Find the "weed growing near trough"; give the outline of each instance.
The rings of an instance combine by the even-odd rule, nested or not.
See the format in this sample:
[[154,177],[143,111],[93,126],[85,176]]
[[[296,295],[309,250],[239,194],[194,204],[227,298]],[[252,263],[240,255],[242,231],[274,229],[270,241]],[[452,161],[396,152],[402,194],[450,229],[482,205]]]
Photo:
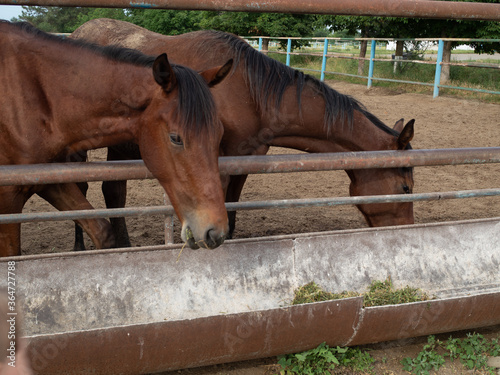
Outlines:
[[[431,335],[419,354],[414,358],[405,358],[400,362],[404,370],[416,375],[427,375],[437,373],[442,369],[445,363],[456,360],[460,361],[466,371],[479,371],[493,375],[497,374],[496,370],[488,365],[488,357],[500,357],[500,340],[496,338],[489,340],[485,339],[481,334],[469,333],[465,338],[461,339],[451,337],[446,341],[442,341]],[[324,343],[315,348],[301,353],[280,356],[278,363],[281,367],[280,375],[305,374],[315,375],[324,374],[334,374],[336,368],[345,367],[357,374],[375,374],[374,365],[375,359],[367,352],[357,347],[348,348],[330,347]],[[360,296],[364,296],[364,307],[424,301],[428,299],[427,295],[418,289],[407,287],[395,290],[390,277],[384,281],[374,281],[366,293],[351,292],[333,293],[323,291],[314,281],[297,289],[292,304],[308,303]]]
[[336,366],[344,366],[356,371],[371,371],[374,360],[367,352],[363,352],[357,347],[352,348],[330,347],[323,342],[317,348],[297,354],[291,354],[279,357],[278,363],[282,369],[280,372],[281,375],[295,374],[306,375],[317,375],[330,374],[329,370],[333,370]]
[[458,359],[467,370],[484,370],[493,375],[495,374],[495,369],[488,366],[487,361],[489,356],[495,357],[500,355],[500,343],[498,339],[487,340],[480,334],[475,333],[471,334],[469,333],[465,339],[454,339],[450,337],[446,342],[439,341],[432,335],[428,337],[428,342],[423,348],[416,358],[406,358],[402,360],[402,365],[405,370],[417,375],[427,375],[432,370],[438,371],[441,366],[445,363],[445,359],[448,358],[452,361]]
[[[488,366],[488,357],[500,357],[500,341],[497,337],[489,340],[479,333],[468,333],[466,337],[461,339],[451,337],[444,342],[432,335],[428,337],[427,342],[415,358],[404,358],[401,362],[403,370],[416,375],[438,374],[451,362],[458,359],[464,367],[464,372],[496,375],[496,369]],[[280,374],[285,375],[297,374],[324,375],[340,373],[344,374],[346,370],[351,374],[379,374],[376,361],[368,352],[356,347],[343,348],[339,347],[333,348],[323,343],[316,348],[302,353],[285,355],[278,357],[278,363],[281,367]]]

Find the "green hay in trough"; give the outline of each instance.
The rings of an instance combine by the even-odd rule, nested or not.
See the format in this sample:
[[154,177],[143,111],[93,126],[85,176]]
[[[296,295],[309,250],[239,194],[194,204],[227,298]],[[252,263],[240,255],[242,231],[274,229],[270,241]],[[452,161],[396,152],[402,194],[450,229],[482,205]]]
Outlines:
[[361,293],[352,291],[344,291],[340,293],[332,293],[324,291],[315,282],[311,282],[295,290],[295,297],[291,305],[317,302],[354,297],[363,296],[364,300],[363,306],[367,307],[407,303],[425,301],[429,299],[428,295],[419,289],[407,286],[401,289],[394,289],[390,276],[384,281],[373,281],[370,286],[369,291],[365,293]]

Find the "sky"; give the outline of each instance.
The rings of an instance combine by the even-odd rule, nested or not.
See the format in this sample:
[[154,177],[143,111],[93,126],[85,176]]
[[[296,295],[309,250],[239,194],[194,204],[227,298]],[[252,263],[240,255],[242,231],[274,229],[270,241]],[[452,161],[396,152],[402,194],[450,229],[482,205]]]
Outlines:
[[0,19],[2,19],[10,21],[12,17],[17,17],[21,14],[22,10],[22,6],[8,5],[0,5]]

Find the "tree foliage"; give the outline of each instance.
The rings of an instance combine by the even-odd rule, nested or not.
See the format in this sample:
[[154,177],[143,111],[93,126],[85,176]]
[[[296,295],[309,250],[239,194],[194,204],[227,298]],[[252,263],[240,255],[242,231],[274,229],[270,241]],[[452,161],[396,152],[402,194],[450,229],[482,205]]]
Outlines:
[[129,18],[128,11],[124,9],[114,8],[89,8],[85,9],[83,8],[79,8],[83,10],[78,15],[77,21],[74,26],[74,30],[82,24],[87,22],[93,19],[102,18],[109,18],[127,21]]
[[26,21],[31,23],[40,29],[47,32],[70,33],[79,25],[79,17],[89,13],[90,8],[70,7],[50,7],[28,6],[23,6],[21,15],[19,16],[18,20],[22,21]]
[[232,33],[244,36],[271,36],[280,37],[284,36],[297,37],[307,37],[313,35],[315,16],[310,15],[294,14],[262,13],[238,12],[206,12],[199,26],[204,29],[215,29]]
[[[355,35],[359,29],[362,37],[412,38],[455,38],[500,39],[500,23],[491,21],[448,20],[434,19],[368,17],[362,16],[327,16],[323,15],[318,17],[318,23],[326,25],[331,31],[347,30],[351,35]],[[450,48],[454,48],[460,44],[467,44],[474,48],[476,53],[489,53],[500,52],[500,43],[462,42],[452,42]],[[477,2],[498,3],[500,0],[457,0],[464,2]],[[458,1],[456,0],[442,0],[445,1]]]
[[[262,36],[285,37],[309,37],[313,35],[315,26],[316,16],[312,15],[294,14],[264,13],[236,12],[237,13],[225,12],[206,12],[200,24],[201,29],[213,29],[232,33],[243,36]],[[306,43],[295,40],[292,43],[292,48],[296,48]],[[282,48],[286,48],[286,42],[281,42]]]
[[155,32],[168,35],[176,35],[201,29],[199,25],[205,12],[199,11],[169,10],[145,9],[131,9],[128,21]]

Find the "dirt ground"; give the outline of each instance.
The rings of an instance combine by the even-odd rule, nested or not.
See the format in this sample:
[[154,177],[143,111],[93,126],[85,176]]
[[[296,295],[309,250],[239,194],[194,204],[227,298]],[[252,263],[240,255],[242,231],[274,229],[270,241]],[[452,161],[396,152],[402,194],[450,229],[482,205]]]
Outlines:
[[[403,93],[381,88],[367,89],[363,86],[331,81],[331,85],[340,92],[352,95],[389,126],[402,117],[406,120],[416,119],[414,139],[412,145],[414,149],[485,147],[500,147],[500,105],[442,96],[434,99],[429,95]],[[359,228],[366,227],[363,217],[354,207],[341,206],[333,208],[316,208],[282,209],[238,212],[235,238],[256,237],[283,234]],[[348,196],[348,177],[343,171],[293,174],[255,175],[249,177],[242,196],[243,201],[258,200]],[[500,187],[500,164],[485,165],[417,167],[414,173],[416,193],[475,189]],[[414,208],[416,223],[423,223],[493,217],[500,217],[500,197],[449,200],[415,203]],[[73,246],[73,222],[52,222],[46,223],[22,224],[22,242],[23,254],[31,254],[68,251]],[[422,346],[422,339],[414,339],[403,343],[385,344],[374,347],[373,355],[378,359],[377,374],[404,374],[398,362],[400,358],[418,353]],[[158,245],[164,243],[163,217],[151,216],[127,219],[131,240],[134,246]],[[180,374],[222,374],[243,375],[276,373],[275,358],[258,361],[176,372]],[[146,206],[163,204],[163,192],[154,180],[129,182],[128,206]],[[52,210],[50,206],[35,196],[25,205],[25,212]],[[99,183],[92,183],[88,199],[97,207],[104,207]],[[439,374],[459,374],[467,372],[460,367],[449,366]],[[106,156],[102,150],[91,152],[91,160],[102,160]],[[486,331],[494,337],[499,337],[500,328]],[[272,149],[271,153],[296,152],[282,149]],[[87,239],[87,244],[90,249],[92,245]]]

